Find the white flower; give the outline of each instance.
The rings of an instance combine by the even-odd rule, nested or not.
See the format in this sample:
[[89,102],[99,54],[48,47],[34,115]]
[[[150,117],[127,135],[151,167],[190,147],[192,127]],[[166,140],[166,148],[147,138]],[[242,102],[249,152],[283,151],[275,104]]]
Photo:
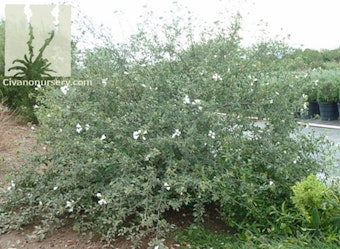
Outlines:
[[170,189],[170,185],[169,184],[165,182],[164,185],[165,189],[169,191]]
[[54,191],[58,189],[58,187],[56,186],[54,187],[53,188]]
[[88,131],[90,127],[89,124],[85,124],[85,130]]
[[96,195],[97,198],[101,198],[102,196],[102,195],[99,191]]
[[33,109],[38,109],[39,107],[39,106],[35,104],[33,107],[35,108]]
[[269,181],[269,185],[271,186],[275,184],[274,183],[273,181]]
[[42,201],[39,201],[39,205],[42,206],[43,205]]
[[181,131],[178,129],[177,128],[172,136],[172,138],[174,138],[181,135]]
[[304,99],[308,99],[308,95],[304,94],[302,94],[302,98]]
[[211,137],[213,139],[215,139],[215,134],[216,136],[215,132],[214,132],[210,130],[209,129],[208,136]]
[[159,249],[159,246],[158,245],[153,248],[155,249]]
[[51,117],[51,114],[47,114],[47,117]]
[[124,71],[124,74],[126,75],[130,74],[126,71]]
[[40,90],[42,88],[40,84],[37,84],[36,88],[35,86],[35,90]]
[[99,205],[106,205],[107,204],[106,200],[102,199],[101,198],[98,202]]
[[65,96],[69,90],[69,87],[67,86],[64,86],[60,87],[60,89]]
[[303,105],[303,109],[306,110],[308,107],[308,102],[305,102]]
[[102,83],[104,87],[106,87],[108,78],[102,79],[102,80],[101,84]]
[[61,128],[60,127],[59,132],[62,132],[64,130]]
[[191,103],[194,105],[201,103],[201,100],[200,99],[196,99]]
[[74,201],[72,200],[70,201],[66,201],[66,207],[68,210],[68,212],[73,212]]
[[68,208],[72,206],[73,201],[66,201],[66,207]]
[[222,78],[219,74],[215,73],[214,73],[212,77],[213,80],[218,81],[218,80],[222,81]]
[[79,133],[82,131],[82,128],[80,124],[78,123],[76,126],[76,132]]
[[35,130],[35,127],[33,126],[31,126],[31,130]]
[[106,135],[104,134],[103,134],[100,139],[101,140],[105,140],[106,139]]
[[273,104],[273,99],[272,99],[268,102],[271,104]]
[[134,131],[133,133],[133,137],[136,141],[138,138],[143,138],[141,139],[146,140],[145,136],[143,136],[147,134],[147,131],[143,131],[142,133],[142,130],[137,130],[139,131]]
[[279,92],[275,92],[275,94],[279,96],[281,94]]
[[10,191],[14,189],[15,189],[16,184],[15,183],[12,179],[11,181],[11,185],[8,187],[7,188],[8,191]]
[[190,104],[190,102],[191,104],[190,99],[188,95],[185,95],[184,100],[184,102],[182,103],[186,104]]

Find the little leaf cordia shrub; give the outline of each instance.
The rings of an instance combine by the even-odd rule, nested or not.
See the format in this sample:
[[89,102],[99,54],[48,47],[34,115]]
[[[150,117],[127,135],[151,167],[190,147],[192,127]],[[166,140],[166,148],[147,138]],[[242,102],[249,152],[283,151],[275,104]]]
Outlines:
[[[111,78],[94,82],[93,86],[83,87],[65,86],[51,89],[42,87],[36,111],[41,127],[41,140],[47,148],[46,153],[34,159],[35,165],[19,172],[13,183],[15,187],[5,192],[7,200],[3,206],[1,220],[7,227],[40,221],[46,225],[63,224],[71,217],[75,228],[80,231],[92,229],[110,242],[121,235],[137,242],[149,235],[150,247],[160,245],[167,232],[172,226],[165,219],[167,212],[191,206],[197,220],[205,219],[206,209],[212,206],[217,207],[217,212],[230,225],[241,231],[245,228],[263,232],[275,221],[270,218],[271,206],[279,206],[290,197],[292,184],[324,167],[320,162],[323,149],[328,149],[323,140],[299,134],[293,112],[302,103],[300,98],[292,99],[294,90],[291,84],[295,77],[279,71],[265,71],[266,64],[257,65],[257,56],[246,57],[246,49],[240,47],[237,31],[239,25],[234,25],[235,32],[221,34],[215,39],[204,39],[200,42],[193,42],[191,47],[185,51],[176,42],[182,34],[181,29],[166,33],[169,38],[165,44],[156,37],[146,35],[147,29],[132,38],[132,42],[117,49],[112,55],[116,63]],[[266,121],[254,121],[255,117]]]

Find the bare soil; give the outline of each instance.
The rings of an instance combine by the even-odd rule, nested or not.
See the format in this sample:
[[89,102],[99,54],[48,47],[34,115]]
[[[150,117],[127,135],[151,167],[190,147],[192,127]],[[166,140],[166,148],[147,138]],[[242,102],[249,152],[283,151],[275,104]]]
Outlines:
[[[36,139],[36,132],[38,127],[24,122],[8,112],[0,112],[0,192],[7,188],[10,183],[10,175],[27,162],[25,159],[37,151],[41,152],[45,151],[43,145],[38,145]],[[1,224],[0,227],[0,249],[17,249],[21,248],[30,249],[45,249],[50,248],[59,249],[63,248],[86,249],[94,249],[103,248],[103,245],[100,240],[91,238],[90,236],[81,236],[74,231],[73,231],[71,227],[64,227],[47,236],[44,240],[40,241],[37,240],[36,236],[32,236],[33,228],[29,227],[22,230],[9,233],[1,234]]]

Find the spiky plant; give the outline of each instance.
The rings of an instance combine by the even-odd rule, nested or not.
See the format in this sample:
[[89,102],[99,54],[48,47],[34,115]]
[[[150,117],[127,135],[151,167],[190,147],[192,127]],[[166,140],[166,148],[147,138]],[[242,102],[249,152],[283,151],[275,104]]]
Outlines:
[[23,65],[14,66],[8,69],[8,71],[15,70],[20,70],[13,77],[23,78],[30,79],[39,79],[43,77],[53,77],[49,74],[56,71],[50,69],[51,63],[47,59],[43,58],[43,54],[46,48],[50,43],[54,37],[55,31],[53,30],[49,33],[49,37],[45,41],[43,45],[39,50],[38,56],[34,60],[34,53],[33,48],[34,48],[32,44],[34,39],[33,28],[31,24],[29,24],[29,39],[27,43],[29,53],[24,55],[24,59],[17,59],[12,62],[12,64],[19,63]]

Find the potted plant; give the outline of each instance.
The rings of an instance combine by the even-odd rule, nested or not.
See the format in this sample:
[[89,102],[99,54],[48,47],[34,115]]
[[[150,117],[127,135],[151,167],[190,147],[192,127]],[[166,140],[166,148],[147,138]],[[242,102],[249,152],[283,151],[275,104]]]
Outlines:
[[303,95],[304,93],[307,97],[308,105],[308,114],[304,116],[307,118],[313,118],[320,114],[319,105],[317,99],[317,92],[318,80],[315,80],[315,81],[307,83],[304,87],[303,90]]
[[339,96],[338,95],[338,88],[336,84],[329,80],[325,80],[321,82],[320,81],[318,88],[317,95],[317,99],[319,104],[320,114],[321,120],[337,120],[339,116],[339,114],[337,104]]

